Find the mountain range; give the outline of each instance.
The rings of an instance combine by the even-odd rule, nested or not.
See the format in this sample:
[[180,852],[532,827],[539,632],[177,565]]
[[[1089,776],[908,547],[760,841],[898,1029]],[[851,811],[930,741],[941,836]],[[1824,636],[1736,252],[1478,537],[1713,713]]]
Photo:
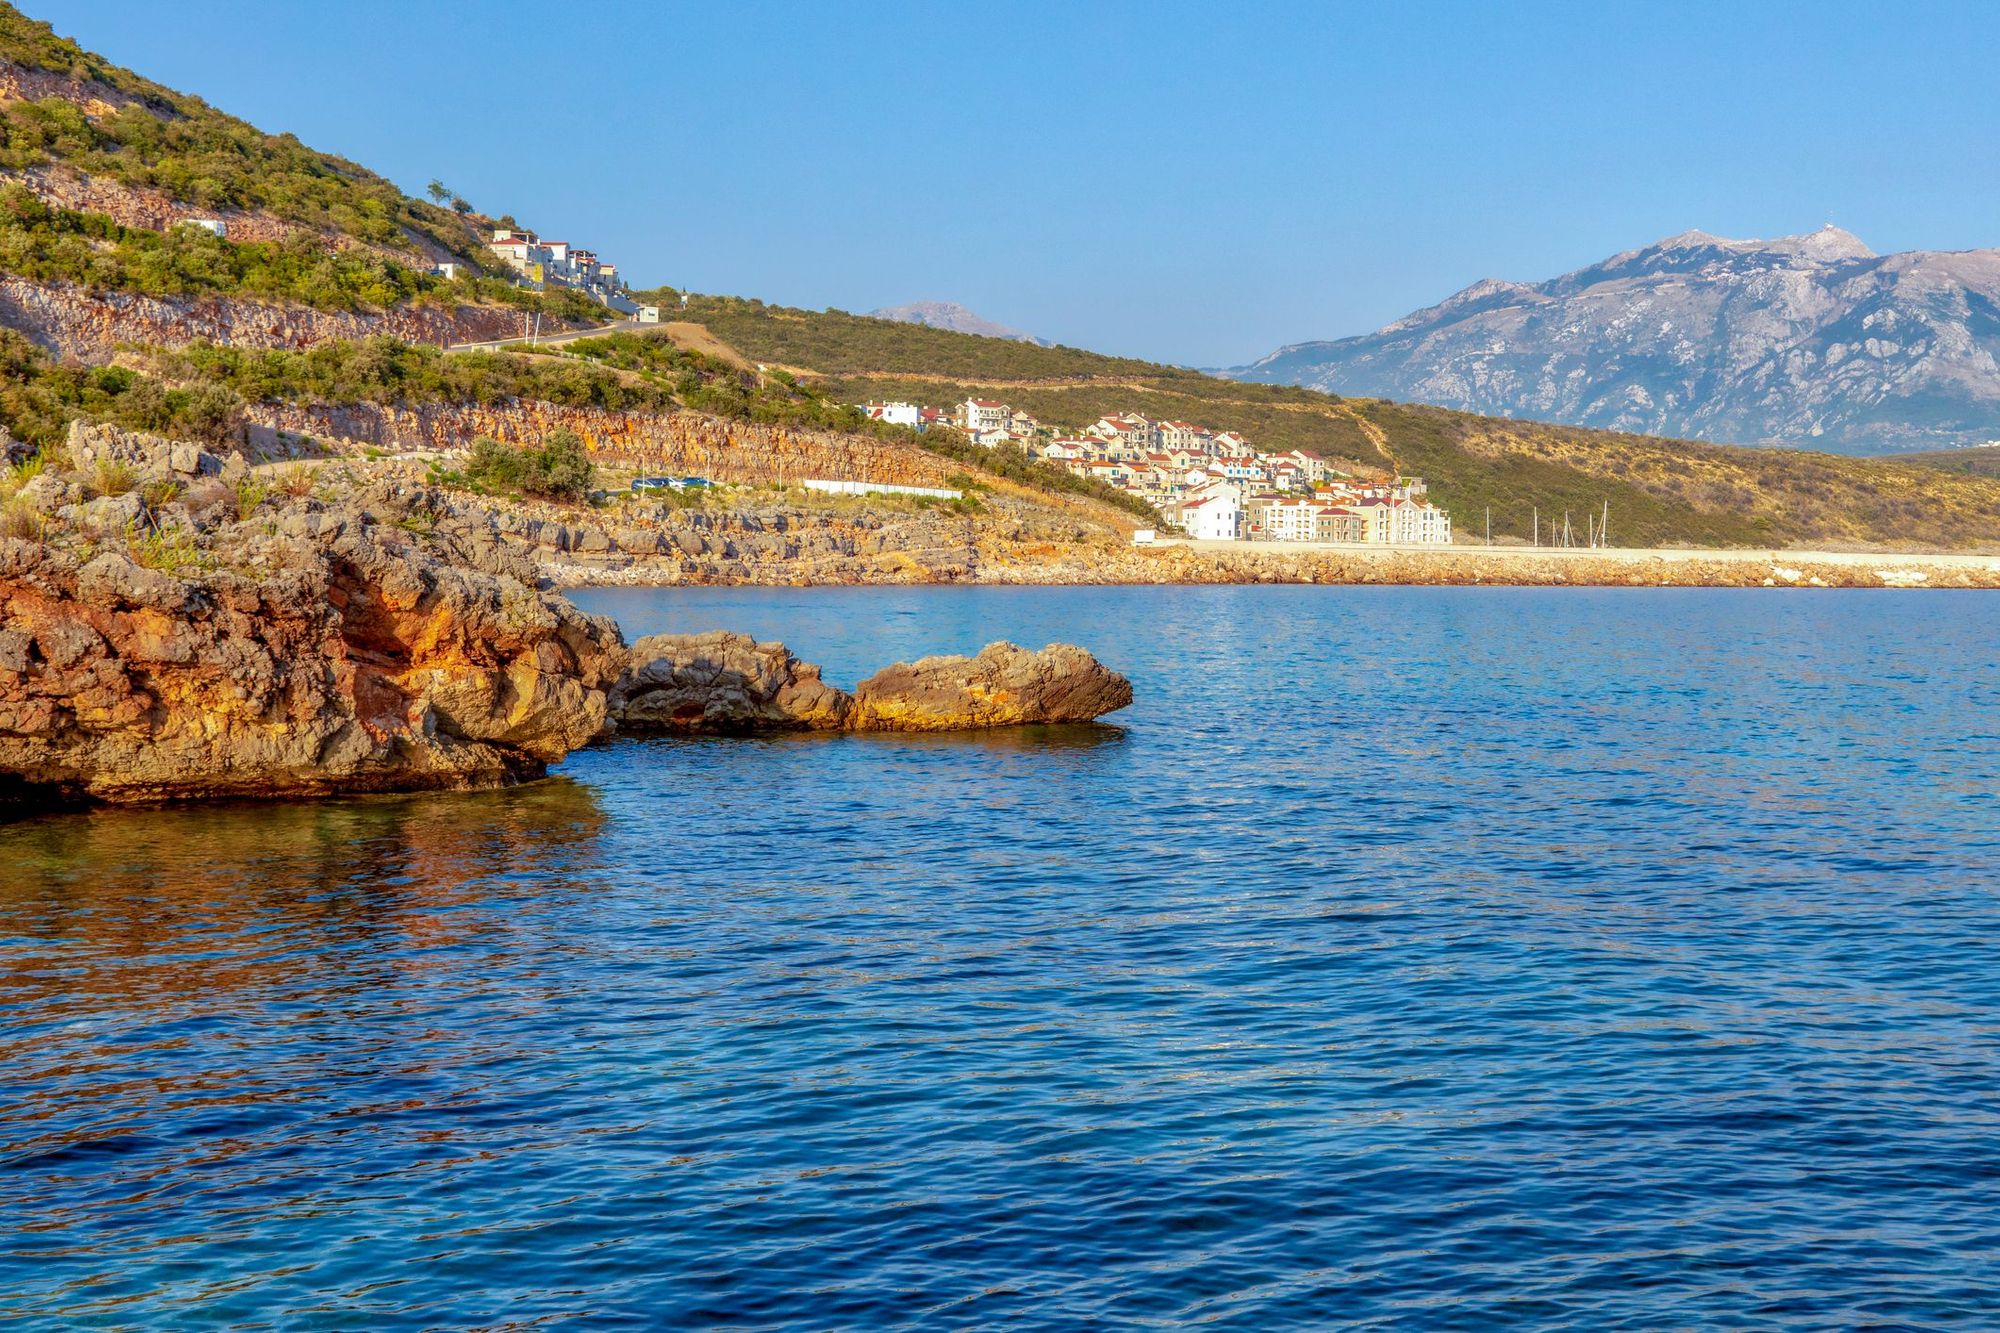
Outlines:
[[1877,255],[1852,234],[1830,225],[1812,233],[1769,240],[1731,240],[1692,230],[1538,284],[1487,279],[1366,336],[1292,345],[1226,374],[1234,378],[1422,402],[1485,414],[1736,443],[1781,444],[1854,454],[1970,446],[2000,438],[2000,249]]
[[870,311],[869,317],[919,325],[948,331],[1020,341],[1042,346],[1051,346],[1046,340],[988,319],[955,302],[919,301]]

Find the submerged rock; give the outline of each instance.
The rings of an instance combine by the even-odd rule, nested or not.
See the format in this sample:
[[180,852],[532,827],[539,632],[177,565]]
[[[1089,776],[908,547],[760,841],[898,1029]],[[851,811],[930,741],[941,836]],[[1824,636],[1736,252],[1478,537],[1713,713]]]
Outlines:
[[781,643],[757,643],[748,636],[718,631],[699,635],[657,635],[640,640],[632,649],[632,664],[610,691],[609,714],[613,724],[626,729],[724,733],[793,730],[826,731],[945,731],[1043,723],[1086,722],[1130,704],[1131,683],[1079,647],[1054,644],[1036,653],[1005,642],[990,644],[976,656],[932,657],[883,669],[850,694],[824,683],[818,666],[800,661]]

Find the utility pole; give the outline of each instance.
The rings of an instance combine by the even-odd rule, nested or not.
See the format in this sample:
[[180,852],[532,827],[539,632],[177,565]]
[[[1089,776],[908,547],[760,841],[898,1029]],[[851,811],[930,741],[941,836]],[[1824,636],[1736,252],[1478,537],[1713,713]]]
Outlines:
[[1489,547],[1492,545],[1491,518],[1490,504],[1485,509],[1485,545]]
[[1602,544],[1608,549],[1608,497],[1603,503],[1603,510],[1599,525],[1599,537]]
[[1539,548],[1539,514],[1538,505],[1533,507],[1533,532],[1532,543],[1534,547]]

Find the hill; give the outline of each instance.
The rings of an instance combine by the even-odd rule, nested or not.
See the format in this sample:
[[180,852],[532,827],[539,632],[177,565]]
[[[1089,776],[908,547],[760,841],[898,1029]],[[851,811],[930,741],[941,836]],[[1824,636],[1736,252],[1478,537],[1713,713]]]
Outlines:
[[160,231],[163,211],[192,210],[235,221],[232,232],[269,241],[300,228],[427,260],[445,255],[476,263],[482,255],[475,232],[452,210],[408,197],[390,182],[355,163],[310,149],[290,135],[275,136],[106,60],[5,4],[0,4],[0,169],[9,180],[34,182],[81,208],[94,203],[135,215],[119,220]]
[[955,302],[919,301],[891,307],[879,308],[868,313],[871,318],[924,325],[945,330],[1047,345],[1046,340],[988,319]]
[[1264,449],[1302,448],[1353,470],[1420,474],[1463,533],[1483,533],[1489,508],[1495,537],[1528,538],[1536,521],[1611,509],[1613,540],[1638,545],[1919,545],[1946,548],[2000,544],[2000,483],[1910,463],[1778,449],[1753,449],[1511,420],[1374,399],[1340,397],[1300,387],[1236,382],[1177,368],[1061,347],[1040,347],[840,313],[796,310],[740,299],[690,296],[681,316],[752,361],[778,365],[821,381],[831,396],[852,402],[889,397],[944,404],[970,396],[1001,397],[1052,424],[1080,426],[1107,412],[1129,409],[1241,432]]
[[1293,345],[1231,373],[1235,378],[1427,402],[1490,415],[1556,421],[1626,431],[1873,453],[1979,444],[2000,434],[2000,250],[1875,254],[1851,234],[1829,227],[1812,234],[1765,241],[1731,241],[1693,230],[1541,283],[1485,280],[1366,336]]
[[[570,291],[536,294],[516,287],[482,242],[489,220],[461,199],[449,207],[409,197],[388,180],[353,162],[311,149],[289,135],[273,135],[97,56],[0,2],[0,319],[62,354],[107,360],[120,337],[149,343],[204,336],[285,344],[387,331],[429,340],[490,337],[519,322],[506,312],[533,309],[564,324],[600,317],[601,308]],[[221,234],[186,224],[195,220],[220,224]],[[367,318],[326,320],[326,313]]]

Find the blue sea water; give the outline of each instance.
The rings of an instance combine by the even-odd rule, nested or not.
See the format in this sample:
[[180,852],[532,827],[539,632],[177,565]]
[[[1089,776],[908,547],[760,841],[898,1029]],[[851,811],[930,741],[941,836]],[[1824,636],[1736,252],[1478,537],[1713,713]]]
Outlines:
[[2000,1325],[2000,684],[2000,599],[1975,594],[1295,588],[602,591],[581,599],[639,633],[724,626],[783,639],[845,684],[892,660],[1009,639],[1083,642],[1134,679],[1138,701],[1109,727],[951,736],[624,741],[575,755],[552,781],[496,794],[46,817],[0,830],[0,1317],[44,1327],[1413,1328],[1968,1328]]

